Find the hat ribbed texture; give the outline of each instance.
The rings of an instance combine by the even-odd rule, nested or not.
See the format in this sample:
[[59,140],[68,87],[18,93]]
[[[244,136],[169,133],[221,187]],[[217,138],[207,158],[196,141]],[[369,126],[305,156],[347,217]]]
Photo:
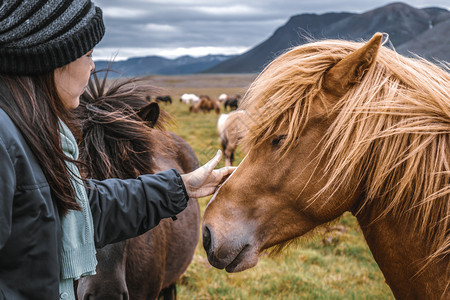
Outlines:
[[11,75],[35,75],[52,71],[77,59],[88,52],[102,39],[105,30],[102,17],[102,11],[89,0],[5,0],[0,2],[0,73]]

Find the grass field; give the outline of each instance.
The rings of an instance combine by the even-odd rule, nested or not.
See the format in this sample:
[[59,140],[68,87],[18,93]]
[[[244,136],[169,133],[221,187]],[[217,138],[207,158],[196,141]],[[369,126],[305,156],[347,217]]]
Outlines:
[[[394,298],[370,252],[359,229],[355,218],[350,214],[345,214],[342,218],[328,225],[317,229],[314,233],[297,241],[281,253],[273,257],[264,253],[256,267],[239,273],[230,274],[209,265],[200,240],[193,261],[178,284],[178,299],[390,299]],[[174,101],[172,105],[160,104],[161,108],[169,112],[176,122],[170,129],[184,138],[193,148],[202,164],[212,158],[220,146],[216,125],[219,116],[213,112],[206,114],[189,114],[188,105],[179,102],[180,95],[184,93],[206,94],[216,99],[221,93],[244,94],[255,75],[193,75],[191,76],[157,76],[148,78],[154,85],[164,89],[163,93],[171,95]],[[199,199],[202,215],[209,198]],[[235,164],[239,163],[243,157],[243,153],[238,150]]]

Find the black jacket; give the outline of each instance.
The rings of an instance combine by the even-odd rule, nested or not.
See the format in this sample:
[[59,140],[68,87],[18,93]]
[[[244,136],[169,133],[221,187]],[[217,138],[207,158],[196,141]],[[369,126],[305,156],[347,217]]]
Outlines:
[[[55,205],[52,200],[48,183],[35,157],[18,129],[6,113],[0,109],[0,299],[59,299],[59,280],[60,268],[59,255],[61,234],[59,216]],[[94,222],[94,238],[97,247],[139,235],[157,225],[161,219],[176,215],[187,206],[188,197],[182,180],[178,172],[174,169],[151,175],[146,175],[130,180],[109,179],[104,181],[88,180],[87,192]]]

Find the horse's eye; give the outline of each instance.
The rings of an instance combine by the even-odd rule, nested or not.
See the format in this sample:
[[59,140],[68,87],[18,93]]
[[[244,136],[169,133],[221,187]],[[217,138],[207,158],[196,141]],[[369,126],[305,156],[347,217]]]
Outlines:
[[286,135],[282,135],[275,137],[272,141],[272,145],[274,146],[278,146],[282,144],[282,142],[286,137]]

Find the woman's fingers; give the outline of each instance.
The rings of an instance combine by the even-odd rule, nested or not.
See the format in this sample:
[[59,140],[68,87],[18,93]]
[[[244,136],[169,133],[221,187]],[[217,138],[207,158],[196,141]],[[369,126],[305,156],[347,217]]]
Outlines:
[[213,171],[214,169],[221,160],[222,156],[222,151],[219,149],[214,157],[203,166],[207,169],[208,173],[209,172]]
[[214,193],[218,186],[226,180],[234,171],[237,167],[224,167],[216,170],[215,168],[221,160],[222,156],[222,151],[218,150],[217,154],[209,161],[201,167],[194,171],[186,174],[181,175],[188,193],[189,197],[204,197]]
[[236,169],[238,167],[225,167],[218,170],[217,170],[219,173],[220,180],[219,184],[224,182]]

